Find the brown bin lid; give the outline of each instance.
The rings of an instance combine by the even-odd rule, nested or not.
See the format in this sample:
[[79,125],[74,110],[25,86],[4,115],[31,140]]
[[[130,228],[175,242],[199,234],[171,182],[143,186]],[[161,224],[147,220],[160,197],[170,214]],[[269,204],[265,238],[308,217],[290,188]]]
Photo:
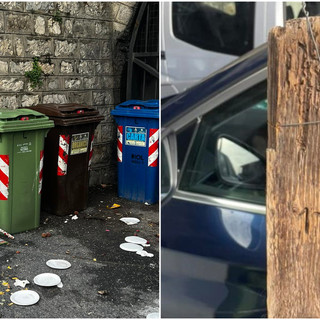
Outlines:
[[94,107],[81,104],[72,103],[60,104],[51,103],[47,104],[39,104],[35,106],[28,108],[44,114],[54,121],[56,125],[67,126],[94,122],[98,123],[104,120],[104,116],[100,115],[98,111]]
[[89,116],[99,115],[99,112],[91,106],[80,104],[71,103],[61,104],[50,103],[48,104],[39,104],[34,107],[30,107],[33,109],[39,112],[51,117],[64,118],[69,118]]

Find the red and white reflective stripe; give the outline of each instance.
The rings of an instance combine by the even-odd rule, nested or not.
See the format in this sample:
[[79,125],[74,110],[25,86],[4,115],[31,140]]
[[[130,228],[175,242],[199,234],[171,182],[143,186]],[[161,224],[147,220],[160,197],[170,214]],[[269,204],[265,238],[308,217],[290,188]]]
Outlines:
[[151,167],[157,167],[158,165],[158,155],[159,133],[159,129],[149,129],[149,140],[148,159],[148,166]]
[[43,166],[44,152],[42,149],[40,152],[40,156],[39,173],[39,194],[41,194],[42,189],[43,173]]
[[92,135],[90,147],[89,160],[88,167],[88,169],[89,171],[91,167],[91,163],[93,151],[93,145],[94,135]]
[[58,166],[57,175],[59,176],[63,176],[67,174],[67,167],[69,150],[70,136],[68,135],[60,135],[59,138],[59,142],[58,161]]
[[9,192],[9,156],[7,155],[0,155],[0,200],[8,200]]
[[118,126],[117,129],[117,154],[118,162],[122,162],[122,157],[123,141],[123,126]]

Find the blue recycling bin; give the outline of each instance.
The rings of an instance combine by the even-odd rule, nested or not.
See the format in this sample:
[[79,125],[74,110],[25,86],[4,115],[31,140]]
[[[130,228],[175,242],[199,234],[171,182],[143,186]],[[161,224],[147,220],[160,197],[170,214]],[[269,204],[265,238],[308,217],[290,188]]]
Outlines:
[[118,195],[127,199],[152,204],[158,201],[159,197],[159,150],[159,100],[149,100],[145,101],[137,100],[129,100],[118,105],[111,113],[114,116],[117,123],[117,146],[118,168]]

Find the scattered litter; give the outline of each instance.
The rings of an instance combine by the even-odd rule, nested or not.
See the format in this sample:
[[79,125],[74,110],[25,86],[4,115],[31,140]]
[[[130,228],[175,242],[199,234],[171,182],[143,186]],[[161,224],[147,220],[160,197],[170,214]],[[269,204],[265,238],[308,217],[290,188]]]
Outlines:
[[5,244],[9,243],[8,242],[2,239],[0,239],[0,245]]
[[155,255],[151,253],[146,252],[148,251],[143,250],[141,251],[137,251],[136,254],[138,254],[143,257],[152,257]]
[[67,249],[66,254],[70,254],[70,250],[68,250]]
[[[15,304],[25,306],[33,305],[39,301],[40,297],[38,293],[32,290],[21,290],[14,293],[10,296],[10,300]],[[9,306],[12,304],[8,304]]]
[[56,286],[59,288],[63,288],[63,283],[61,282]]
[[3,280],[2,285],[7,287],[8,285],[9,287],[9,283],[4,281]]
[[60,277],[58,275],[51,273],[44,273],[37,275],[33,280],[35,284],[46,287],[57,286],[61,281]]
[[13,236],[5,231],[6,230],[0,229],[0,233],[4,234],[6,236],[10,239],[14,239],[14,236]]
[[156,264],[154,263],[150,263],[150,265],[149,265],[152,269],[156,268]]
[[128,225],[133,225],[138,223],[141,221],[137,218],[129,217],[124,217],[126,218],[122,218],[119,220],[127,224]]
[[2,291],[0,291],[0,295],[4,295],[5,293]]
[[49,220],[49,218],[46,218],[44,222],[44,224],[48,224],[47,223]]
[[100,203],[103,203],[105,201],[100,201]]
[[4,290],[7,292],[8,292],[12,291],[9,289]]
[[129,243],[134,243],[142,245],[142,246],[150,246],[150,243],[149,245],[147,244],[147,240],[143,238],[136,236],[129,236],[125,238],[125,241]]
[[78,215],[80,213],[78,211],[74,211],[74,215]]
[[137,244],[125,242],[125,243],[120,244],[120,248],[123,250],[133,252],[142,251],[143,249],[143,247]]
[[16,254],[20,254],[21,252],[20,251],[16,251]]
[[13,268],[10,266],[8,266],[7,269],[11,270]]
[[62,270],[63,269],[67,269],[71,267],[71,263],[65,260],[59,259],[51,259],[46,262],[46,265],[54,269],[58,269]]
[[146,318],[150,319],[151,318],[160,318],[160,317],[159,313],[155,312],[156,313],[152,313],[148,314]]
[[42,235],[42,238],[48,237],[51,237],[52,236],[50,232],[45,232],[47,233],[42,233],[41,237]]
[[143,203],[148,206],[149,206],[152,205],[147,202]]
[[111,230],[107,229],[104,231],[108,232]]
[[111,207],[107,206],[107,209],[113,209],[121,207],[121,205],[114,203]]
[[68,219],[67,219],[63,222],[66,223],[68,222]]
[[27,242],[25,245],[26,246],[28,246]]
[[92,260],[96,262],[98,260],[95,258]]
[[19,286],[23,288],[25,288],[26,285],[31,283],[27,280],[22,280],[16,279],[14,284],[15,286]]
[[97,294],[103,295],[107,295],[108,292],[106,290],[102,290],[97,292],[99,293]]
[[9,303],[8,306],[11,306],[15,303]]
[[79,218],[77,217],[79,216],[75,215],[73,216],[72,216],[71,220],[77,220]]

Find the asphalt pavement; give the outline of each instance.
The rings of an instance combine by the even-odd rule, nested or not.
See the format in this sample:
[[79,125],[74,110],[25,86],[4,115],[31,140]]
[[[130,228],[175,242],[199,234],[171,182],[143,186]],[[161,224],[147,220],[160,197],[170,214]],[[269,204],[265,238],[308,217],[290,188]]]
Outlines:
[[[159,205],[149,205],[118,198],[115,188],[111,186],[90,188],[88,208],[77,215],[73,213],[63,217],[41,212],[40,228],[16,234],[13,241],[0,234],[0,238],[7,240],[8,244],[0,245],[0,318],[145,318],[152,313],[159,312]],[[21,306],[10,302],[10,294],[23,289],[14,285],[16,279],[30,281],[26,289],[35,291],[40,295],[40,300],[32,306]],[[154,256],[141,256],[133,252],[124,251],[118,246],[125,241],[125,237],[135,235],[144,238],[151,244],[143,249]],[[33,281],[34,277],[42,273],[53,273],[60,276],[63,288],[38,286]],[[51,259],[61,259],[69,261],[71,265],[70,269],[60,270],[49,268],[45,263]],[[141,220],[138,224],[128,225],[119,220],[123,217],[134,217]],[[119,204],[119,208],[109,209],[114,203]],[[71,218],[77,216],[76,221]],[[49,236],[43,237],[45,232]]]

